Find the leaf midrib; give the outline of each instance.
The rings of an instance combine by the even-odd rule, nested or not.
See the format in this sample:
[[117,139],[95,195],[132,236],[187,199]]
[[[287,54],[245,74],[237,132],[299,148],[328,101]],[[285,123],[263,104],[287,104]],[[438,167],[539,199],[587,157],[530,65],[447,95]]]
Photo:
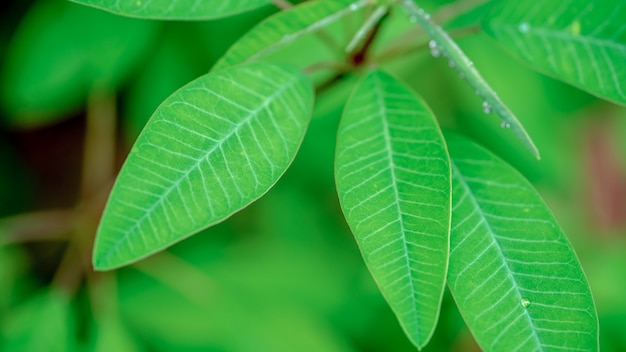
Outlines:
[[[483,214],[485,214],[477,199],[474,195],[471,188],[465,181],[463,175],[458,168],[455,161],[451,157],[451,162],[450,164],[453,172],[460,176],[457,178],[465,190],[470,200],[475,207],[475,208],[479,210],[478,214],[479,214],[481,221],[486,227],[490,236],[495,244],[497,249],[498,255],[504,264],[505,268],[509,272],[514,284],[514,289],[518,296],[518,297],[522,297],[522,295],[518,288],[519,286],[513,272],[510,268],[507,260],[503,253],[502,249],[489,222]],[[532,333],[537,343],[537,346],[541,348],[543,346],[536,332],[536,329],[532,329]],[[535,327],[531,318],[527,310],[525,310],[524,313],[531,326]]]
[[[199,168],[199,165],[210,155],[219,148],[243,126],[249,123],[253,118],[257,116],[259,112],[267,107],[276,97],[281,95],[286,90],[290,88],[298,81],[298,77],[292,77],[289,81],[284,84],[275,92],[271,95],[258,107],[250,111],[248,116],[234,127],[231,132],[218,141],[213,148],[206,152],[205,156],[201,158],[190,167],[187,172],[177,179],[163,194],[157,201],[153,203],[135,223],[132,227],[128,230],[116,241],[109,248],[105,255],[101,255],[100,258],[102,258],[100,262],[106,262],[110,255],[115,252],[123,242],[127,240],[132,233],[151,215],[155,208],[163,203],[163,202],[175,188],[179,186],[183,179],[192,171]],[[207,226],[211,225],[210,222]]]
[[568,27],[561,29],[557,29],[545,27],[535,27],[533,24],[527,33],[519,33],[519,27],[512,24],[502,23],[494,23],[490,25],[495,28],[499,27],[508,31],[513,32],[522,36],[533,35],[539,37],[542,35],[549,38],[555,38],[562,41],[574,41],[582,43],[588,43],[602,47],[608,47],[622,51],[626,50],[626,44],[620,46],[620,43],[610,39],[595,37],[588,34],[574,34],[570,33],[565,29]]
[[[412,313],[414,321],[418,322],[419,320],[417,309],[417,304],[415,295],[416,290],[411,273],[411,264],[409,258],[409,253],[405,231],[403,216],[402,217],[403,212],[401,208],[399,191],[398,191],[395,172],[395,164],[393,158],[393,148],[391,138],[389,134],[389,125],[386,117],[387,115],[386,106],[382,87],[382,83],[377,76],[375,81],[376,87],[376,92],[381,120],[383,125],[384,135],[392,180],[392,186],[394,193],[394,198],[397,212],[400,219],[399,223],[401,228],[403,249],[406,272],[409,279],[411,292],[411,301]],[[416,324],[416,334],[420,336],[421,325]]]

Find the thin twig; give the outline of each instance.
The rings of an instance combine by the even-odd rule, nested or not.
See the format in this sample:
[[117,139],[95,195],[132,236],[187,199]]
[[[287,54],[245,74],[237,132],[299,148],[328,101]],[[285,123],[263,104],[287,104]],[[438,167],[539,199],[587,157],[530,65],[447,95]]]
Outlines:
[[28,213],[24,213],[9,217],[0,220],[0,229],[4,234],[4,238],[0,238],[0,244],[20,243],[24,242],[37,241],[64,240],[68,238],[73,227],[73,223],[75,218],[75,213],[73,210],[61,209],[59,210],[51,210]]
[[95,194],[113,178],[114,173],[116,138],[116,108],[115,95],[105,90],[94,88],[89,98],[87,108],[87,124],[83,157],[83,162],[81,182],[81,195],[82,199],[88,199]]

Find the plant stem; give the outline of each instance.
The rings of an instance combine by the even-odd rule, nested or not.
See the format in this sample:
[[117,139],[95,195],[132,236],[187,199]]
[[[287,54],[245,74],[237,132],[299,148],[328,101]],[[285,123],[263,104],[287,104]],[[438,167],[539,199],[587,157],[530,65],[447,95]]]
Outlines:
[[4,233],[4,237],[0,240],[0,244],[7,244],[34,241],[65,240],[69,237],[73,225],[72,225],[75,214],[73,210],[62,209],[60,210],[50,210],[20,214],[0,220],[0,228]]

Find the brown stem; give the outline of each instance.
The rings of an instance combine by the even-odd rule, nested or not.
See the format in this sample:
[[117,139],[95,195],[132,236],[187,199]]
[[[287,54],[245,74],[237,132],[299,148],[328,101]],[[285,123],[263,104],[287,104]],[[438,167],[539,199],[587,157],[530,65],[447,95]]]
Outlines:
[[115,168],[116,124],[116,108],[115,95],[105,90],[94,89],[88,100],[87,113],[87,124],[83,160],[81,194],[83,201],[89,199],[101,189],[108,184],[113,177]]
[[28,213],[25,213],[9,217],[0,220],[0,228],[6,237],[0,239],[0,243],[8,244],[35,241],[64,240],[68,238],[72,229],[75,216],[74,210],[59,209],[61,210],[51,210]]

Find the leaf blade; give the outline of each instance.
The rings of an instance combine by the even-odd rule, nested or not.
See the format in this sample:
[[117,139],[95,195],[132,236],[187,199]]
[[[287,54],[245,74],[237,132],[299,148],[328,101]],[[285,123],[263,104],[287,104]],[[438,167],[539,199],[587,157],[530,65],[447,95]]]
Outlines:
[[418,347],[425,346],[432,335],[438,318],[447,268],[450,209],[450,177],[449,160],[441,134],[432,114],[424,103],[409,90],[386,73],[374,70],[362,80],[348,102],[339,128],[336,156],[336,180],[341,206],[369,269],[409,338]]
[[549,1],[540,4],[527,1],[504,1],[496,3],[483,19],[483,30],[517,57],[535,69],[605,99],[621,104],[626,106],[626,68],[623,63],[626,56],[626,33],[623,28],[623,18],[626,18],[626,4],[622,1],[608,1],[592,2],[581,0],[570,0],[566,1]]
[[260,197],[271,188],[291,163],[304,136],[312,110],[312,89],[308,80],[301,72],[289,67],[258,63],[251,65],[241,66],[200,77],[182,88],[167,99],[157,110],[136,142],[114,186],[99,228],[94,251],[94,267],[99,270],[107,270],[135,261],[162,249],[228,217]]
[[597,350],[598,332],[596,312],[590,290],[575,253],[547,207],[529,183],[511,167],[474,143],[454,134],[446,137],[453,164],[453,208],[448,283],[460,311],[479,344],[485,351],[516,350],[548,350],[557,346],[573,350]]
[[238,40],[213,67],[213,71],[241,63],[252,62],[272,53],[280,48],[293,42],[299,38],[320,29],[329,24],[340,20],[354,12],[372,5],[372,0],[322,0],[296,6],[287,11],[283,11],[267,18]]
[[252,10],[262,6],[271,4],[272,0],[205,0],[201,1],[193,0],[84,0],[69,0],[74,2],[93,7],[120,15],[147,19],[170,20],[205,20],[221,18]]

